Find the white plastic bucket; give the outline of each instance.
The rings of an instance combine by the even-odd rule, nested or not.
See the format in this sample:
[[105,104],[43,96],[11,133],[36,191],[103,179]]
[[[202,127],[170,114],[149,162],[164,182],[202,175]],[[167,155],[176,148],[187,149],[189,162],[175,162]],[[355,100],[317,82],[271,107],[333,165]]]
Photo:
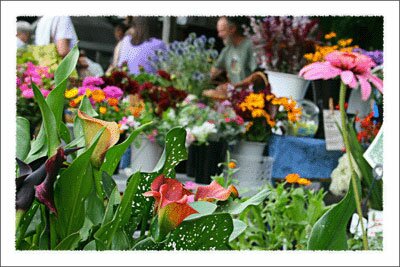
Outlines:
[[310,81],[304,79],[297,76],[298,75],[277,72],[267,71],[269,83],[270,83],[272,93],[279,97],[291,97],[295,100],[303,100],[309,85]]
[[155,142],[153,143],[149,139],[142,135],[140,136],[141,140],[140,147],[137,148],[133,142],[131,146],[131,168],[133,172],[139,171],[145,172],[149,172],[153,171],[161,156],[163,151],[163,148]]

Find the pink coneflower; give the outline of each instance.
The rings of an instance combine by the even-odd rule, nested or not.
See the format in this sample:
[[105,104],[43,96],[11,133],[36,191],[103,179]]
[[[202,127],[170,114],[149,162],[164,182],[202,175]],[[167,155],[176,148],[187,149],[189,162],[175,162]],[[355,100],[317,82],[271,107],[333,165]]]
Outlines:
[[335,51],[325,56],[325,62],[318,62],[310,64],[301,69],[299,76],[301,76],[308,80],[324,79],[325,80],[332,79],[340,75],[340,77],[343,83],[354,89],[360,85],[361,90],[362,100],[366,101],[369,97],[371,93],[371,88],[370,81],[381,92],[383,93],[383,81],[371,73],[371,68],[377,65],[370,57],[358,53],[350,52],[341,52]]

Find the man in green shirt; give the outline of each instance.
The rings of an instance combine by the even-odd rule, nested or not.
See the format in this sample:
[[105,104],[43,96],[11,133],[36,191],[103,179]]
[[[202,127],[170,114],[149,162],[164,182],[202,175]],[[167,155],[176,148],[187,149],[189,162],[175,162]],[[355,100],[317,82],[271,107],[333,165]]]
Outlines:
[[224,71],[226,72],[230,83],[234,84],[239,82],[250,75],[257,67],[253,51],[252,42],[244,35],[242,25],[245,21],[245,17],[221,17],[217,24],[218,36],[223,39],[223,40],[226,45],[219,56],[215,65],[211,70],[211,75],[212,79],[219,75]]

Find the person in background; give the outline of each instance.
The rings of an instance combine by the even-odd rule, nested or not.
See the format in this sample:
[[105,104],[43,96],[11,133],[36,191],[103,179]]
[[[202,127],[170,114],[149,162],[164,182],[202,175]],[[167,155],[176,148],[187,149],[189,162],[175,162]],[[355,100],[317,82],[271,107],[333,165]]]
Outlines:
[[17,24],[17,49],[26,47],[30,40],[32,29],[32,28],[31,24],[25,21],[18,21]]
[[229,82],[234,84],[240,82],[251,74],[257,67],[251,40],[244,35],[244,31],[242,25],[247,23],[247,18],[238,16],[236,17],[221,17],[217,24],[218,35],[224,42],[225,46],[211,71],[211,77],[212,79],[218,76],[222,72],[226,70]]
[[130,74],[138,74],[141,66],[147,73],[155,73],[156,70],[154,69],[149,61],[149,57],[155,57],[155,50],[165,50],[166,46],[164,42],[156,37],[159,36],[158,23],[158,17],[133,17],[131,27],[126,36],[122,39],[120,49],[118,61],[118,66],[120,66],[127,61]]
[[129,27],[124,22],[116,25],[114,29],[114,36],[117,42],[117,44],[114,49],[112,62],[111,63],[107,71],[107,73],[110,73],[112,69],[118,65],[119,56],[120,52],[121,42],[127,31]]
[[58,53],[61,57],[65,57],[77,42],[78,40],[75,30],[70,17],[68,16],[44,16],[39,19],[37,25],[35,35],[35,45],[47,45],[53,42],[56,46]]

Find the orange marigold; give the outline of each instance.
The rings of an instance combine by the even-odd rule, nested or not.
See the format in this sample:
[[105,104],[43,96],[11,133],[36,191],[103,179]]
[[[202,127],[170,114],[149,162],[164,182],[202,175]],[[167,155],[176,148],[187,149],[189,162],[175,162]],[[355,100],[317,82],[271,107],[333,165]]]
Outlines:
[[299,174],[293,173],[292,174],[288,174],[285,178],[285,180],[289,183],[296,183],[300,178]]
[[236,163],[232,161],[230,162],[229,162],[228,166],[231,170],[232,169],[236,168]]
[[92,91],[92,99],[97,103],[98,103],[102,102],[105,98],[105,93],[101,90],[97,90],[99,89]]
[[105,114],[107,112],[107,108],[102,106],[102,107],[99,108],[99,112],[102,114]]
[[110,98],[106,100],[109,102],[107,103],[111,106],[115,106],[118,105],[118,101],[119,102],[117,98]]
[[311,181],[307,179],[303,178],[299,178],[297,181],[298,184],[301,185],[307,186],[311,184]]

